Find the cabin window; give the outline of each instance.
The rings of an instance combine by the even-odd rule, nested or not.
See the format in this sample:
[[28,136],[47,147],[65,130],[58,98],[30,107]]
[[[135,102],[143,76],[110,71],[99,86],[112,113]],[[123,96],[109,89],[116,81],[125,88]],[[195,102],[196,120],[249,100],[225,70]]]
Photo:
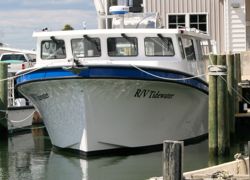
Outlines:
[[73,39],[72,38],[71,42],[73,57],[77,58],[92,57],[100,57],[101,55],[101,50],[100,39],[98,38],[91,38],[87,36],[85,38]]
[[209,58],[209,53],[211,52],[210,48],[210,44],[208,40],[201,40],[203,41],[197,40],[197,43],[200,48],[201,52],[202,60],[208,60]]
[[146,37],[144,42],[145,50],[145,55],[148,56],[174,56],[175,54],[173,45],[172,40],[171,38],[165,37]]
[[66,58],[65,43],[63,40],[45,40],[47,41],[42,41],[41,46],[41,58],[44,59],[62,59]]
[[138,47],[137,38],[133,37],[116,37],[112,38],[108,38],[107,41],[108,51],[108,55],[112,57],[116,56],[120,57],[133,56],[137,56],[138,54]]
[[185,59],[185,55],[183,47],[182,39],[179,37],[178,40],[178,42],[181,54],[182,58]]
[[193,40],[189,38],[183,38],[182,41],[186,56],[187,60],[196,60],[196,58],[194,44]]

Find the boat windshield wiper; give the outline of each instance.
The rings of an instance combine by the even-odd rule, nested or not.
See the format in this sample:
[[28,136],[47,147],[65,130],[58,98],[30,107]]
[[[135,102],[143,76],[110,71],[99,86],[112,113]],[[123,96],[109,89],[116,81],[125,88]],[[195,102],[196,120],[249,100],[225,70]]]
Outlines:
[[51,36],[50,39],[55,43],[58,45],[61,43],[54,37],[56,36]]
[[90,37],[87,35],[83,35],[84,38],[89,42],[95,45],[95,47],[99,53],[101,51],[100,47],[98,43],[95,39]]
[[56,48],[58,49],[63,48],[64,44],[65,43],[63,43],[59,40],[54,37],[56,36],[51,36],[50,39],[58,46]]
[[157,35],[161,40],[167,44],[169,44],[169,41],[168,38],[166,42],[166,38],[161,35],[163,34],[157,34]]
[[[157,35],[162,41],[163,42],[167,45],[167,49],[169,52],[171,44],[169,38],[166,38],[161,35],[163,34],[157,34]],[[163,46],[164,46],[164,45],[163,44]]]
[[134,45],[135,46],[136,46],[135,42],[124,33],[121,33],[121,36],[125,39],[130,43]]

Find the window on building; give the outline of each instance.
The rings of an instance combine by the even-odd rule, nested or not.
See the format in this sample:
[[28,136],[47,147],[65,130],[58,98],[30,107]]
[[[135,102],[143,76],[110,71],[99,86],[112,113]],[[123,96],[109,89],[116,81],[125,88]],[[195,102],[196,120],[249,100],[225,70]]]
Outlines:
[[98,38],[91,38],[87,36],[85,38],[73,39],[71,40],[71,44],[72,48],[73,56],[77,58],[90,57],[100,57],[101,55],[101,50],[100,39]]
[[165,37],[146,37],[145,40],[145,44],[144,42],[145,48],[145,55],[148,56],[174,56],[175,54],[173,45],[172,40],[171,38]]
[[207,14],[202,14],[198,13],[200,14],[169,14],[168,17],[168,28],[171,29],[175,29],[179,27],[195,28],[198,29],[207,33]]
[[205,14],[190,14],[189,18],[190,22],[190,28],[195,28],[205,32],[207,32],[207,15]]
[[184,27],[186,26],[186,22],[185,17],[187,15],[169,15],[168,18],[168,24],[169,22],[168,26],[170,29],[174,29],[180,27]]
[[138,47],[137,38],[133,37],[128,37],[124,36],[126,37],[119,37],[109,38],[107,39],[108,51],[108,55],[112,57],[117,56],[121,57],[124,56],[137,56],[138,54]]

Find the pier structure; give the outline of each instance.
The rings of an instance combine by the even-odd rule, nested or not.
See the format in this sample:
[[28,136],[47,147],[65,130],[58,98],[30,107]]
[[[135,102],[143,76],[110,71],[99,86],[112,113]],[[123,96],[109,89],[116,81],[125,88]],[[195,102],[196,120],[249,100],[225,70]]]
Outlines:
[[7,108],[8,100],[8,87],[6,79],[7,77],[7,69],[8,65],[5,63],[0,63],[0,139],[7,139],[8,135],[8,128],[6,112]]
[[[163,154],[163,159],[162,163],[163,169],[163,177],[153,177],[148,180],[219,180],[223,179],[228,180],[249,180],[250,178],[249,158],[241,154],[237,154],[234,156],[235,160],[233,161],[205,168],[187,172],[182,172],[183,161],[184,157],[183,153],[184,149],[184,145],[182,141],[174,141],[168,140],[163,142],[164,147]],[[248,142],[248,148],[250,153],[250,142]]]
[[209,152],[211,156],[218,156],[225,155],[229,154],[230,140],[230,136],[233,137],[235,133],[235,113],[239,113],[239,108],[237,108],[239,104],[239,96],[241,96],[238,86],[238,82],[240,81],[240,66],[238,66],[240,63],[240,55],[238,54],[216,55],[212,54],[210,55],[209,76],[209,127],[208,131],[209,135]]

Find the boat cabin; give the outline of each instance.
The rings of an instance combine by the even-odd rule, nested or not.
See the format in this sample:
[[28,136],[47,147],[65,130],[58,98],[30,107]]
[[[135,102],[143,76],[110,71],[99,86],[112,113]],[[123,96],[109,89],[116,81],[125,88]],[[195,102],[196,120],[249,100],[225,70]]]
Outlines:
[[34,33],[34,37],[36,37],[38,41],[37,46],[38,53],[37,60],[37,66],[51,66],[72,65],[72,63],[77,62],[81,64],[95,64],[102,63],[106,60],[108,65],[109,62],[116,63],[126,62],[133,63],[141,63],[145,65],[149,62],[169,63],[172,62],[196,62],[205,60],[206,55],[210,50],[209,38],[207,35],[181,29],[99,29],[97,30],[80,30],[70,31],[44,32]]

